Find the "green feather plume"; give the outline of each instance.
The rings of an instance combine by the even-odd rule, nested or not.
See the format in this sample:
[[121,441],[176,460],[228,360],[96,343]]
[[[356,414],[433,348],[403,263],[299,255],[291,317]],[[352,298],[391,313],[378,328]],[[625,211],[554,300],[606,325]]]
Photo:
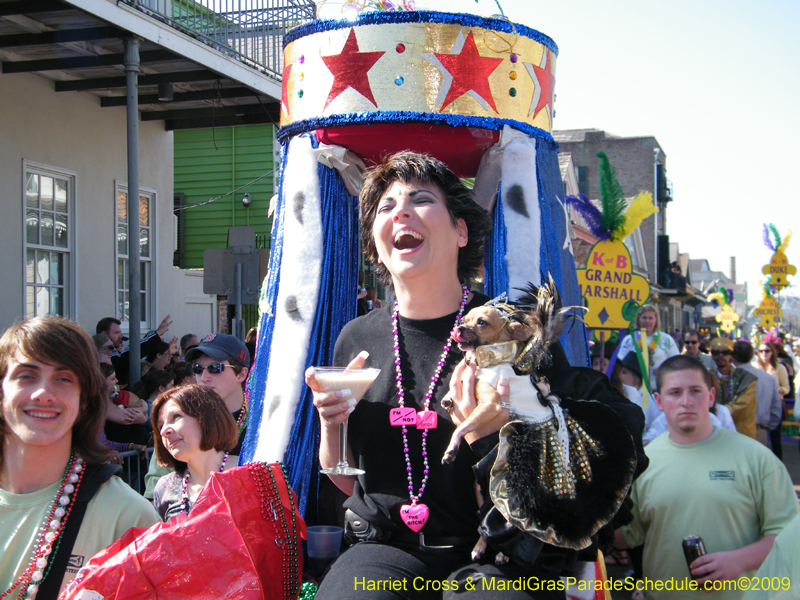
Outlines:
[[596,155],[600,160],[599,167],[599,188],[602,211],[601,227],[611,233],[611,240],[617,239],[615,233],[623,229],[625,221],[625,213],[627,206],[622,188],[617,179],[615,170],[611,165],[607,156],[604,152],[600,152]]
[[780,246],[782,242],[781,237],[777,228],[774,224],[770,223],[768,226],[773,236],[774,240],[774,246],[776,249]]

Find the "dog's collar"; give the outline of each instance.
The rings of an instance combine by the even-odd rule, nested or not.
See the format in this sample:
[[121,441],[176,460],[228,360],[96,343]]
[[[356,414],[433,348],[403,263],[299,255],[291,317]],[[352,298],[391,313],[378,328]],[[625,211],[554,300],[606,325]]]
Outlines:
[[480,368],[486,368],[501,364],[513,364],[515,358],[518,350],[519,342],[515,341],[509,341],[479,346],[475,350],[476,362]]

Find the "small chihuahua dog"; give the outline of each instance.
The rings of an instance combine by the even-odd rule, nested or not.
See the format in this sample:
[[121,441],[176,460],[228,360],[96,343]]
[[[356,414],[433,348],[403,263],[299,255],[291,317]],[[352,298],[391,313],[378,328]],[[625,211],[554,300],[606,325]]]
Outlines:
[[[534,331],[532,326],[525,318],[530,316],[522,310],[507,311],[508,305],[485,305],[472,309],[464,318],[461,325],[454,329],[452,336],[465,356],[467,363],[476,360],[480,370],[504,360],[509,364],[517,357],[518,347],[525,345],[517,342],[527,342],[532,336]],[[464,436],[500,417],[503,409],[499,394],[493,385],[499,378],[499,373],[492,379],[479,376],[476,381],[475,394],[478,405],[464,422],[458,426],[442,459],[442,464],[449,464],[455,459],[460,443]],[[448,410],[452,401],[448,398],[445,406]]]
[[[535,423],[552,417],[549,401],[550,389],[547,380],[536,377],[536,368],[551,361],[548,351],[550,343],[557,340],[563,328],[563,312],[560,296],[552,278],[549,282],[537,288],[531,284],[523,290],[524,296],[516,304],[510,304],[502,297],[470,311],[451,335],[468,361],[476,360],[477,364],[475,395],[478,405],[464,422],[456,428],[442,460],[444,465],[454,461],[461,441],[466,434],[491,424],[496,419],[500,422],[493,429],[498,429],[509,419],[501,412],[508,407],[512,419]],[[511,391],[508,405],[502,405],[495,385],[502,373],[508,378]],[[482,537],[472,551],[472,560],[476,560],[486,551],[487,543]],[[509,559],[499,552],[495,558],[496,564],[505,564]],[[445,398],[442,403],[447,410],[452,406],[452,400]],[[482,503],[481,491],[477,490],[479,503]]]

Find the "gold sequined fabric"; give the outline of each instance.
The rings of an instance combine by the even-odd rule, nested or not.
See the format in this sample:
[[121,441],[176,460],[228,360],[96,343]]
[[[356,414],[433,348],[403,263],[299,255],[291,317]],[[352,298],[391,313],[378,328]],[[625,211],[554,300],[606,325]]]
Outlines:
[[577,549],[581,549],[592,543],[588,535],[579,540],[568,539],[551,523],[543,522],[538,514],[526,512],[512,492],[508,479],[509,455],[514,447],[510,439],[522,427],[531,428],[527,439],[534,438],[538,482],[544,488],[539,491],[557,501],[576,500],[578,493],[576,482],[592,483],[591,459],[603,457],[605,453],[600,443],[589,436],[582,426],[569,415],[565,415],[566,426],[569,433],[569,457],[565,455],[558,438],[558,423],[555,416],[538,423],[527,423],[520,421],[509,422],[501,430],[497,458],[491,471],[490,486],[490,495],[495,506],[508,521],[524,531],[545,542],[556,546]]

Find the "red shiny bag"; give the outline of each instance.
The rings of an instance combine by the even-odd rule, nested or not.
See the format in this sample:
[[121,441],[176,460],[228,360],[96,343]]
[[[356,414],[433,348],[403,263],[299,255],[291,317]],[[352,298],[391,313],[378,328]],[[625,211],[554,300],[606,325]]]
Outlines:
[[133,528],[113,544],[92,558],[60,596],[61,600],[174,600],[204,598],[246,600],[287,600],[296,598],[300,590],[302,571],[302,541],[306,536],[305,523],[297,512],[296,495],[289,489],[279,464],[252,463],[226,472],[213,474],[198,497],[188,517],[182,515],[167,523],[159,523],[148,529]]

